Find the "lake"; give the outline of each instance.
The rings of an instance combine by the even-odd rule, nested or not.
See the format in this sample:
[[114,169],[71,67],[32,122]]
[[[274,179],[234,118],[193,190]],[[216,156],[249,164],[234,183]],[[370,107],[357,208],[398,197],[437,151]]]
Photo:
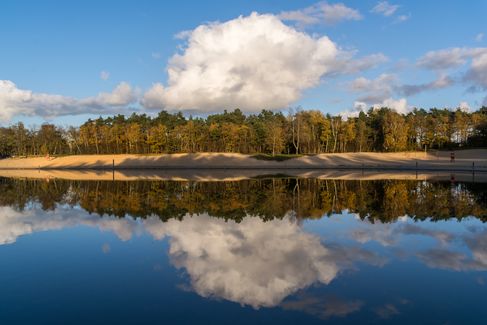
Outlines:
[[112,181],[0,178],[0,324],[108,324],[173,323],[244,324],[251,323],[302,324],[324,323],[343,324],[381,323],[487,324],[487,188],[485,183],[447,179],[439,181],[412,180],[347,180],[292,177],[281,175],[229,181],[172,181],[152,180]]

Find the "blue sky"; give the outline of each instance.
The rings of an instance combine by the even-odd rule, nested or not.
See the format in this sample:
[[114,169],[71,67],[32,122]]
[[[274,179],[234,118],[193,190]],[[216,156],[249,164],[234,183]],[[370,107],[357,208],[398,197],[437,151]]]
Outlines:
[[[403,112],[415,107],[469,107],[476,110],[487,99],[487,25],[485,21],[487,1],[416,1],[181,1],[39,1],[5,0],[0,3],[0,81],[0,124],[22,121],[31,124],[39,124],[47,120],[62,124],[78,124],[87,117],[118,113],[129,114],[133,111],[154,113],[163,108],[170,111],[182,111],[200,115],[238,107],[247,112],[254,112],[261,108],[284,109],[300,106],[332,113],[354,112],[365,107],[387,104]],[[170,85],[168,80],[168,67],[179,71]],[[256,44],[264,32],[251,28],[258,25],[266,29],[263,43]],[[176,64],[170,60],[177,53],[183,61]],[[238,52],[232,49],[241,39]],[[183,38],[175,37],[185,30]],[[325,35],[330,40],[325,46]]]

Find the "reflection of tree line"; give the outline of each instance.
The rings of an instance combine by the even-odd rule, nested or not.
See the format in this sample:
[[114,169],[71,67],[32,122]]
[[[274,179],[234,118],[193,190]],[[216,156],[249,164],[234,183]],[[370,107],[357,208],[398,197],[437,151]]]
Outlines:
[[474,216],[487,221],[487,191],[484,184],[465,183],[452,185],[446,182],[437,183],[397,180],[379,181],[298,179],[294,178],[270,178],[228,182],[131,181],[123,182],[50,180],[25,180],[0,178],[0,205],[9,205],[21,210],[33,201],[39,203],[44,210],[53,210],[57,204],[78,205],[90,213],[123,217],[128,214],[134,217],[144,218],[154,214],[164,221],[173,218],[181,218],[185,215],[207,213],[211,216],[240,221],[247,215],[259,216],[265,220],[283,217],[292,210],[298,218],[318,218],[347,210],[357,214],[362,218],[386,222],[395,221],[399,216],[409,215],[421,220],[430,217],[434,220]]

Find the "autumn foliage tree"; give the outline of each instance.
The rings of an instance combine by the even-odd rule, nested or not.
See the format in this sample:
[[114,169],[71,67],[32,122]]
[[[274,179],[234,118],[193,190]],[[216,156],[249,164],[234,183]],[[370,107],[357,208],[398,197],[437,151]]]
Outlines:
[[310,154],[373,151],[380,152],[391,152],[409,150],[462,148],[487,146],[487,106],[475,112],[434,108],[430,110],[415,109],[407,114],[401,114],[387,107],[373,108],[354,117],[345,118],[339,115],[325,114],[317,110],[294,109],[287,114],[265,110],[257,114],[246,115],[238,109],[202,117],[184,116],[181,112],[173,114],[163,111],[153,117],[143,114],[119,115],[87,121],[78,127],[61,128],[52,124],[44,124],[39,127],[26,128],[22,123],[0,128],[0,157],[12,156],[74,154],[147,154],[213,152],[232,152],[248,154]]

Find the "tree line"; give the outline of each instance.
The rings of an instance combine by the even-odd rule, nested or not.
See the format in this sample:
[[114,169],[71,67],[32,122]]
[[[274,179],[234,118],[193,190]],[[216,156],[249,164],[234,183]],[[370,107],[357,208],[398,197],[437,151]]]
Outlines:
[[26,180],[6,178],[0,178],[0,206],[10,206],[18,210],[31,207],[34,202],[46,210],[54,210],[58,205],[78,206],[90,213],[121,217],[146,218],[157,215],[163,222],[173,218],[180,219],[187,215],[207,214],[211,216],[239,222],[249,216],[259,217],[264,221],[291,215],[301,219],[316,219],[345,212],[356,213],[359,217],[370,221],[393,222],[402,216],[408,215],[416,220],[447,220],[453,218],[475,217],[483,221],[487,221],[487,191],[484,184],[469,183],[429,182],[410,180],[397,180],[375,181],[305,179],[290,177],[286,178],[270,178],[225,182],[153,181],[106,181]]
[[431,149],[445,149],[487,146],[487,106],[473,112],[466,112],[460,109],[416,109],[405,115],[385,107],[362,112],[356,117],[343,118],[339,115],[334,116],[315,110],[294,110],[286,114],[264,110],[258,114],[245,115],[239,109],[203,117],[186,117],[181,113],[172,114],[162,110],[156,117],[134,113],[130,116],[118,115],[106,118],[90,119],[78,127],[61,127],[51,124],[44,124],[37,128],[26,128],[22,122],[0,129],[0,156],[11,156],[86,154],[145,154],[211,152],[232,152],[250,154],[310,154],[371,151],[384,152]]

